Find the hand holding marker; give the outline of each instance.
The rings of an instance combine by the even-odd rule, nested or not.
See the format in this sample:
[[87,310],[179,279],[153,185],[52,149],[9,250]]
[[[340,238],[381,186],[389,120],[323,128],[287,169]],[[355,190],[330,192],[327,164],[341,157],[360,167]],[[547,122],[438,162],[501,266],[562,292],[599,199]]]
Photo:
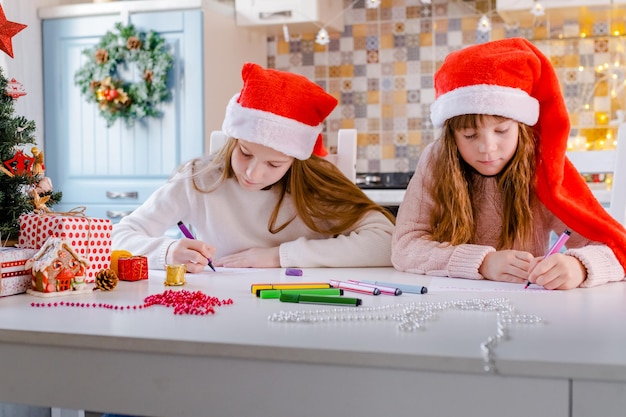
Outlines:
[[[559,251],[563,246],[569,238],[571,233],[570,231],[566,229],[558,238],[543,257],[542,260],[555,253],[559,252]],[[528,280],[524,288],[527,289],[531,284],[532,283]]]
[[[179,221],[177,224],[184,236],[190,239],[194,240],[195,238],[188,229],[182,221]],[[214,267],[210,258],[207,258],[208,262],[208,266],[214,271],[216,271]]]

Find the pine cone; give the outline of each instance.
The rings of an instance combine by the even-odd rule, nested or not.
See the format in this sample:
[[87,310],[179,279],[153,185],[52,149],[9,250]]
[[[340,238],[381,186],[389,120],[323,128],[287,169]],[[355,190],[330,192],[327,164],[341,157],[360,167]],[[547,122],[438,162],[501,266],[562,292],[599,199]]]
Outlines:
[[95,286],[94,290],[99,289],[103,291],[108,291],[113,290],[116,286],[118,282],[118,277],[116,273],[111,269],[102,269],[96,274],[95,281]]

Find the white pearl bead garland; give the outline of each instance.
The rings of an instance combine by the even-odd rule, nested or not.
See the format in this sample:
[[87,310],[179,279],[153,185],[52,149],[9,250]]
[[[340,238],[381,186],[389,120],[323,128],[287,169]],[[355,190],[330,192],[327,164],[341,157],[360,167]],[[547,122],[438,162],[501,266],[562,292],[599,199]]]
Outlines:
[[495,299],[476,299],[434,302],[402,303],[372,307],[347,307],[317,310],[283,311],[270,315],[268,319],[275,322],[316,323],[355,321],[394,321],[398,323],[397,328],[402,331],[413,331],[425,328],[428,323],[436,320],[440,312],[455,310],[465,310],[487,312],[496,312],[496,334],[487,338],[480,346],[484,363],[484,371],[490,373],[496,373],[495,360],[495,349],[502,340],[509,340],[509,330],[512,325],[517,324],[529,325],[542,323],[543,319],[537,315],[521,314],[517,312],[508,299],[502,298]]

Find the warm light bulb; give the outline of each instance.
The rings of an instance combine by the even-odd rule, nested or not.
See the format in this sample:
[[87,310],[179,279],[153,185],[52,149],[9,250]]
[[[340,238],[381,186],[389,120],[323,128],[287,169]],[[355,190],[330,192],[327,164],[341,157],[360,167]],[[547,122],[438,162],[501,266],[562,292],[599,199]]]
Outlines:
[[542,4],[537,1],[534,4],[530,11],[532,15],[536,17],[541,16],[542,16],[545,14],[545,10]]
[[482,33],[489,32],[491,29],[491,22],[487,16],[483,15],[479,20],[477,30],[480,32],[484,32]]
[[325,28],[321,28],[318,32],[315,39],[316,43],[320,44],[321,45],[326,45],[330,42],[329,35],[326,29]]

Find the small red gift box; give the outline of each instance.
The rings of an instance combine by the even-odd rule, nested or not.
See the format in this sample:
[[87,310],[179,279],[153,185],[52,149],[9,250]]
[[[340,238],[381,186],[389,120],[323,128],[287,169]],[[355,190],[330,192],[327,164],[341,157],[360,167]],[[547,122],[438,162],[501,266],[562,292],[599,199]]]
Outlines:
[[32,277],[30,269],[26,270],[25,265],[26,261],[31,258],[36,254],[37,250],[33,249],[27,249],[12,247],[0,247],[0,296],[5,296],[23,293],[30,289]]
[[121,258],[118,259],[118,279],[126,281],[136,281],[146,279],[148,279],[148,266],[147,257],[143,256],[131,256],[133,257]]
[[110,268],[111,241],[112,225],[111,220],[86,217],[80,213],[46,213],[38,214],[32,213],[30,214],[22,214],[19,219],[20,227],[18,247],[37,249],[41,248],[49,237],[60,237],[65,239],[76,253],[88,261],[90,265],[86,271],[86,282],[94,282],[96,274],[102,269]]

